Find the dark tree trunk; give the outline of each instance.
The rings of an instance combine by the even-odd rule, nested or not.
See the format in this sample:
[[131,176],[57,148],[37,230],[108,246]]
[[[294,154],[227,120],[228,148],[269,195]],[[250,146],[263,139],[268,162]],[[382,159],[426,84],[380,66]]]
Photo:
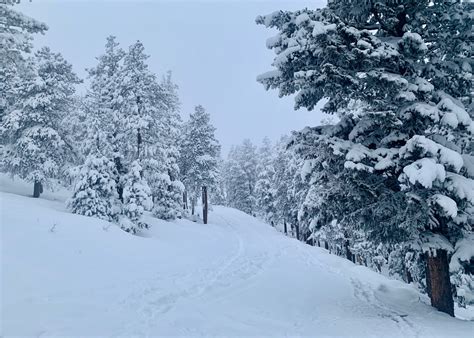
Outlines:
[[118,173],[116,180],[116,188],[118,195],[120,201],[123,202],[123,187],[121,184],[120,178],[124,173],[123,164],[122,166],[121,158],[117,156],[117,157],[114,158],[114,162],[117,170],[117,175]]
[[324,246],[326,250],[329,250],[329,246],[327,241],[325,239],[325,243]]
[[284,232],[286,235],[288,231],[287,230],[287,224],[285,220],[284,223]]
[[204,224],[207,224],[208,222],[208,198],[207,187],[205,186],[203,187],[202,188],[202,194],[203,212],[203,220]]
[[299,225],[297,224],[295,224],[296,235],[296,239],[299,240],[300,240]]
[[140,157],[141,148],[142,140],[140,128],[138,128],[137,133],[137,159],[141,158]]
[[352,254],[349,247],[349,241],[346,240],[344,243],[345,254],[347,259],[351,261],[353,261],[352,256]]
[[194,198],[192,198],[191,203],[191,215],[194,215],[195,209],[195,202]]
[[431,301],[431,305],[440,311],[448,314],[454,317],[454,304],[449,273],[449,265],[447,251],[443,250],[436,250],[436,256],[431,256],[430,254],[426,254],[426,280]]
[[39,198],[41,193],[43,192],[43,188],[41,183],[42,182],[36,181],[34,183],[34,188],[33,197],[35,198]]
[[412,275],[411,274],[407,267],[406,266],[404,267],[406,279],[407,284],[408,283],[412,283],[413,281]]
[[186,189],[183,193],[183,209],[186,210],[188,209],[188,201],[187,197],[187,193]]

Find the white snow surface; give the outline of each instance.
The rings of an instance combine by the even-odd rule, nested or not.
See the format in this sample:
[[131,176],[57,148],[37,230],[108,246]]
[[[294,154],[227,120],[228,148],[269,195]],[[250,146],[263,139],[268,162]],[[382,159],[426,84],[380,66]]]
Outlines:
[[2,299],[0,336],[145,336],[169,335],[192,336],[289,336],[412,337],[472,337],[474,322],[452,318],[430,307],[426,298],[409,285],[388,279],[364,267],[355,265],[322,249],[308,246],[283,235],[268,225],[239,211],[223,207],[214,207],[209,217],[211,223],[206,225],[185,220],[166,222],[147,216],[152,228],[139,237],[131,235],[104,221],[68,213],[63,206],[68,192],[46,193],[40,200],[29,197],[31,186],[13,182],[2,176],[0,180],[1,225],[2,229]]

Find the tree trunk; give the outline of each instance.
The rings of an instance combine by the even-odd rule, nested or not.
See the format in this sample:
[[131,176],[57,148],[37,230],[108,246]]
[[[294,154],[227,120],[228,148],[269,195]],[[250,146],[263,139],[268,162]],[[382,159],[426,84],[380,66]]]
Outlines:
[[118,155],[114,158],[114,162],[117,170],[117,175],[118,173],[116,180],[116,188],[118,195],[120,201],[123,202],[123,186],[122,186],[120,178],[124,173],[123,165],[122,164],[121,159]]
[[43,188],[41,183],[42,182],[36,181],[34,183],[34,188],[33,197],[35,198],[39,198],[41,193],[43,192]]
[[440,311],[448,314],[454,317],[454,304],[450,280],[449,271],[448,255],[446,250],[436,250],[436,256],[431,256],[428,252],[426,255],[426,260],[427,264],[426,269],[426,280],[431,301],[431,305]]
[[287,228],[287,224],[285,220],[284,223],[284,233],[287,234],[288,233]]
[[186,189],[183,193],[183,209],[186,210],[188,209],[187,196],[187,192]]
[[349,247],[349,241],[346,240],[344,243],[345,254],[347,259],[351,261],[352,261],[352,254]]
[[140,157],[141,147],[142,141],[141,132],[140,128],[138,128],[137,133],[137,159],[141,158]]
[[299,225],[297,224],[295,225],[296,235],[296,239],[299,240],[300,238],[299,229]]
[[413,279],[411,274],[406,265],[404,268],[405,272],[406,282],[410,284],[411,283],[413,282]]
[[324,246],[326,250],[329,250],[329,246],[327,241],[325,239],[325,243]]
[[195,209],[195,201],[193,197],[191,200],[191,215],[194,215]]
[[203,213],[203,220],[204,224],[207,224],[208,222],[208,198],[207,187],[205,186],[203,187],[202,188],[202,195]]

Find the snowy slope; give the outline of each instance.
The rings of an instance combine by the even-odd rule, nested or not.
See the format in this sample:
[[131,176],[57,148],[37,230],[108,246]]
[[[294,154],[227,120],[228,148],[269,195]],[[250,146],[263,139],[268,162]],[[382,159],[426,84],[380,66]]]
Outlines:
[[425,304],[426,299],[409,286],[386,278],[318,248],[309,247],[284,236],[256,219],[234,209],[215,207],[210,216],[211,224],[205,225],[183,220],[171,223],[148,218],[153,227],[142,237],[132,236],[105,222],[68,213],[64,209],[64,194],[46,195],[46,199],[36,200],[23,195],[30,193],[30,187],[14,184],[2,178],[0,195],[2,236],[2,317],[0,335],[48,336],[53,335],[83,336],[160,335],[209,336],[250,335],[259,336],[308,335],[312,336],[405,337],[437,336],[452,337],[473,337],[474,323],[451,318]]

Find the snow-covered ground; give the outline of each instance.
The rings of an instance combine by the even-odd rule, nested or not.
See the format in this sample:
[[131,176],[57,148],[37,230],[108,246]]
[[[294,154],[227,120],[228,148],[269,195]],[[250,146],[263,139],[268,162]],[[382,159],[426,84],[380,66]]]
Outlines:
[[2,237],[1,244],[2,264],[1,335],[56,336],[140,336],[144,335],[223,336],[277,336],[426,337],[473,337],[474,322],[450,318],[427,305],[427,299],[410,286],[384,277],[346,260],[329,254],[323,249],[307,246],[284,236],[269,226],[237,210],[216,206],[209,216],[211,224],[205,225],[183,220],[170,223],[148,218],[152,228],[140,237],[130,235],[103,221],[68,213],[64,207],[65,192],[45,194],[41,199],[29,198],[31,187],[2,178],[0,196]]

